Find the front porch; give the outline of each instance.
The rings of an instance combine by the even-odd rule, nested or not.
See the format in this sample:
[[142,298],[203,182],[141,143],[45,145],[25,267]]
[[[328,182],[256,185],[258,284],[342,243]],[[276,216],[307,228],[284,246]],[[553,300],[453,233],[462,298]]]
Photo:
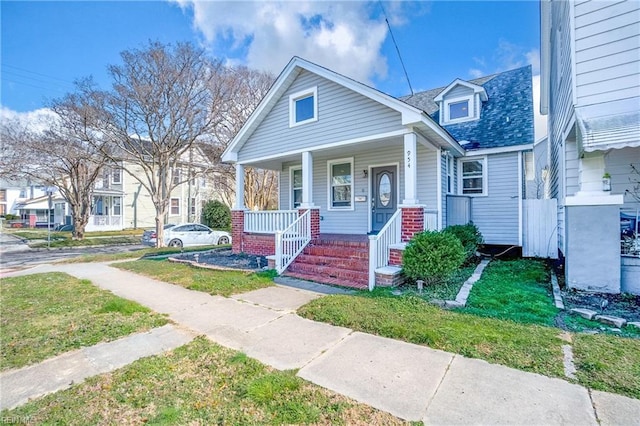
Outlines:
[[379,232],[368,234],[342,234],[322,232],[320,208],[279,211],[256,211],[232,210],[232,236],[233,252],[265,256],[269,257],[269,265],[279,273],[306,280],[359,289],[372,289],[376,286],[395,285],[399,283],[403,245],[418,232],[437,229],[438,211],[426,209],[422,206],[403,206],[397,210]]

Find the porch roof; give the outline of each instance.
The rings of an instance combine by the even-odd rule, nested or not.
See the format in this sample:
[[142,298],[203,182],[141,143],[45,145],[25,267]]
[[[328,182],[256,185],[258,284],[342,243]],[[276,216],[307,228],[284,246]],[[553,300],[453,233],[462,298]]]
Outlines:
[[[451,149],[459,155],[464,154],[464,150],[452,135],[424,111],[401,100],[397,99],[378,90],[298,57],[294,57],[279,75],[272,87],[245,124],[231,142],[222,155],[222,162],[236,162],[238,158],[238,153],[253,133],[301,72],[305,70],[332,81],[384,105],[400,113],[401,117],[401,124],[407,129],[392,135],[388,134],[371,136],[339,142],[341,146],[354,145],[401,135],[414,131],[430,141],[434,145]],[[280,153],[277,157],[281,162],[283,157],[301,154],[302,150]],[[322,145],[305,147],[306,151],[313,151],[330,148]],[[247,164],[272,160],[267,158],[257,158],[244,162]]]

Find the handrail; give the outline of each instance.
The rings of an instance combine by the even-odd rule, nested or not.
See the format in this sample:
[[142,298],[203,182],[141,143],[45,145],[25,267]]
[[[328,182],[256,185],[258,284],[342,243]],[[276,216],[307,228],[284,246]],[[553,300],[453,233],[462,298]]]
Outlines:
[[369,236],[369,290],[372,291],[375,287],[375,270],[383,266],[387,266],[389,259],[389,245],[401,242],[401,218],[402,210],[398,209],[382,228],[377,235],[373,235]]
[[303,250],[311,240],[311,221],[310,210],[307,210],[285,229],[282,231],[276,231],[275,236],[275,241],[276,269],[279,274],[283,272]]

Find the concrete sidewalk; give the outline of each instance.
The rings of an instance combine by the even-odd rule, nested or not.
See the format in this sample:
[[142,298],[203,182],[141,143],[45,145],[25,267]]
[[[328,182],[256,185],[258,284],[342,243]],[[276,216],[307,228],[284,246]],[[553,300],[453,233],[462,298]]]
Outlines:
[[198,334],[203,334],[223,345],[240,351],[278,369],[299,369],[298,375],[310,381],[407,420],[421,420],[429,424],[534,424],[625,425],[640,424],[640,401],[617,395],[594,391],[565,381],[525,372],[408,343],[367,334],[304,319],[295,314],[296,308],[323,294],[279,285],[226,298],[193,291],[116,269],[104,264],[72,264],[39,267],[13,275],[52,271],[62,271],[89,281],[122,297],[136,301],[159,312],[168,314],[172,320]]

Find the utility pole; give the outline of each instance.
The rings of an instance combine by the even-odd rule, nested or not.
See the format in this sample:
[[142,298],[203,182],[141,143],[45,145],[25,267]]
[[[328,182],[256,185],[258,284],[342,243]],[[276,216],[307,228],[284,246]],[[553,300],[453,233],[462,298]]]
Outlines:
[[46,188],[46,193],[48,196],[48,202],[47,221],[48,235],[47,242],[47,246],[49,250],[50,248],[51,232],[51,211],[53,207],[52,198],[53,193],[56,191],[56,188],[50,186]]

